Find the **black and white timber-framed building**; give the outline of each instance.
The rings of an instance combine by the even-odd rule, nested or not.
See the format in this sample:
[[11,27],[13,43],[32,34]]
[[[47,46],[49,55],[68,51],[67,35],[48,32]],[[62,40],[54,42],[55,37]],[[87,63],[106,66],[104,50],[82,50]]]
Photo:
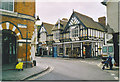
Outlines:
[[102,54],[102,46],[104,45],[105,41],[105,36],[106,30],[104,26],[105,25],[99,24],[101,23],[96,22],[91,18],[85,15],[79,13],[75,11],[74,10],[69,20],[64,21],[58,20],[58,21],[54,26],[52,29],[53,41],[55,42],[52,44],[53,50],[53,56],[56,57],[60,56],[65,57],[82,57],[83,55],[83,47],[85,47],[85,53],[86,57],[94,57]]

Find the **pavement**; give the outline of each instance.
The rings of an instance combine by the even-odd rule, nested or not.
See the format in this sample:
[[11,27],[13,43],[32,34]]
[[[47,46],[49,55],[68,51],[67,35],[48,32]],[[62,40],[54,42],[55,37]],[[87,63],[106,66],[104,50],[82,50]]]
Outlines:
[[[106,73],[111,73],[109,74],[115,78],[113,79],[119,80],[119,70],[120,68],[117,66],[113,65],[113,67],[111,71],[109,67],[104,67],[106,68],[102,71],[108,72]],[[103,65],[102,63],[98,63],[100,64],[96,65],[102,69]]]
[[31,67],[27,68],[24,68],[23,71],[21,71],[15,70],[15,66],[9,65],[4,65],[2,68],[2,81],[15,81],[19,80],[20,81],[21,80],[23,80],[21,81],[26,80],[32,76],[35,76],[42,73],[43,72],[48,70],[50,68],[48,66],[44,64],[44,65],[41,63],[36,63],[36,66],[29,68]]

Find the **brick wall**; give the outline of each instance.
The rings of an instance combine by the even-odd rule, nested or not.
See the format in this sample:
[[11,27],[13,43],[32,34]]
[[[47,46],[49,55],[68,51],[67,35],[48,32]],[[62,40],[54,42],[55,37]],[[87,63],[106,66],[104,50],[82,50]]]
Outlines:
[[16,1],[14,7],[15,5],[14,10],[14,11],[19,13],[28,15],[33,16],[35,15],[35,0],[16,0],[18,1],[14,0]]

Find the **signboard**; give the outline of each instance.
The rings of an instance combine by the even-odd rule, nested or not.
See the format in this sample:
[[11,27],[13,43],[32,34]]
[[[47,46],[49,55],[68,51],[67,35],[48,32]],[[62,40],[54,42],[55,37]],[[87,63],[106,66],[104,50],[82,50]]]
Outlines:
[[22,24],[18,24],[18,27],[21,28],[27,28],[27,25]]

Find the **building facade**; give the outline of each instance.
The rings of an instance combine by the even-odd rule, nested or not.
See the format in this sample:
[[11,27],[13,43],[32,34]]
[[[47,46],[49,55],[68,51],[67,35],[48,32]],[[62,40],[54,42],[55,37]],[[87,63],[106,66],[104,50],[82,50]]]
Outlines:
[[[104,43],[105,45],[105,37],[106,29],[103,24],[106,24],[102,22],[96,22],[91,18],[85,15],[79,13],[75,11],[73,11],[73,12],[69,20],[68,20],[65,18],[64,17],[61,21],[60,18],[54,26],[53,26],[50,38],[48,41],[49,42],[51,42],[51,44],[53,51],[53,57],[83,57],[83,51],[85,51],[85,56],[88,57],[95,57],[102,54],[102,47]],[[105,18],[103,17],[101,18],[98,19],[101,20]]]
[[[39,42],[37,49],[38,47],[37,51],[38,49],[37,53],[38,51],[38,55],[43,56],[52,56],[52,42],[53,44],[52,37],[54,35],[50,34],[52,33],[52,29],[54,25],[48,23],[42,22],[42,24],[38,30],[38,44]],[[39,26],[38,25],[38,27],[39,27]]]
[[118,64],[119,62],[119,37],[120,29],[119,28],[120,24],[119,19],[120,21],[120,0],[103,0],[102,4],[106,6],[106,8],[107,14],[106,12],[107,16],[107,26],[112,29],[114,30],[111,32],[111,33],[113,37],[111,40],[111,41],[114,45],[114,58],[116,63]]
[[[105,38],[105,34],[106,30],[103,25],[99,24],[101,23],[96,22],[91,18],[89,17],[74,11],[73,12],[69,20],[66,25],[64,30],[62,34],[62,39],[59,43],[55,43],[52,45],[59,47],[57,46],[62,45],[63,51],[63,56],[74,57],[83,57],[83,50],[85,50],[85,56],[88,57],[92,57],[97,56],[102,54],[102,45],[104,44]],[[57,54],[59,54],[58,52]]]
[[31,59],[31,39],[33,35],[34,28],[35,22],[35,1],[33,0],[29,0],[29,2],[28,2],[25,0],[7,0],[7,2],[6,2],[3,0],[0,3],[0,18],[3,18],[0,21],[0,31],[2,31],[2,59],[3,64],[14,63],[12,62],[21,61],[30,61]]

